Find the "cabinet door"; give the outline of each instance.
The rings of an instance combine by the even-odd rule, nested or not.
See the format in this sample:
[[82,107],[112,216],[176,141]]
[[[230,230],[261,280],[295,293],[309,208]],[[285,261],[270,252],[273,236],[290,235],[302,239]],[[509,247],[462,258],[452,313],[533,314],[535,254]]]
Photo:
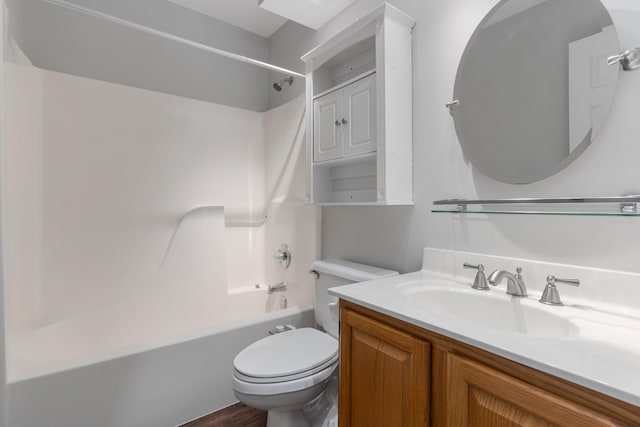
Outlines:
[[342,145],[343,133],[343,99],[342,90],[338,90],[330,93],[318,98],[314,101],[314,127],[313,131],[314,161],[316,162],[330,160],[339,158],[343,156],[343,149]]
[[429,343],[384,324],[344,308],[341,312],[340,337],[340,373],[339,426],[386,427],[427,426],[429,419]]
[[[443,426],[504,427],[527,426],[536,427],[565,426],[569,427],[582,426],[617,426],[622,424],[588,408],[561,398],[546,391],[481,364],[449,353],[445,358],[445,391],[434,388],[433,392],[445,401],[443,411],[438,410],[434,425]],[[434,370],[440,369],[434,366]]]
[[376,86],[375,73],[349,85],[344,88],[344,124],[343,131],[344,157],[349,156],[374,152],[377,150],[376,126]]

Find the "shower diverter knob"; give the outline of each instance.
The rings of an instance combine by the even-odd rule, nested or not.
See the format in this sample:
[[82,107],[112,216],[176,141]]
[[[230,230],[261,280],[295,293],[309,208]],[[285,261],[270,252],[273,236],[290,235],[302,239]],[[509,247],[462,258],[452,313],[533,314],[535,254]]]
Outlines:
[[286,244],[282,244],[277,252],[273,256],[274,260],[279,263],[282,268],[287,269],[291,262],[291,253],[289,248]]

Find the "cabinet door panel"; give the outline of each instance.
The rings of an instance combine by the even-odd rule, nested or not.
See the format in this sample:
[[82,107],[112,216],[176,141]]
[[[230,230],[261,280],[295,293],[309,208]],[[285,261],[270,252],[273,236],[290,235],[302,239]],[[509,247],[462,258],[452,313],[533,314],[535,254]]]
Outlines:
[[343,127],[342,123],[343,113],[343,101],[342,90],[324,95],[314,101],[314,162],[330,160],[339,158],[343,156],[342,142],[343,136]]
[[500,427],[532,426],[536,427],[559,426],[614,426],[622,424],[579,404],[566,400],[532,385],[473,361],[449,353],[446,358],[445,425],[449,426]]
[[377,150],[376,127],[376,86],[375,73],[349,85],[344,88],[344,114],[346,122],[343,129],[344,151],[344,156],[348,156],[369,153]]
[[408,426],[424,426],[428,424],[429,404],[429,347],[428,343],[391,327],[353,312],[344,310],[341,315],[341,374],[339,412],[339,425],[371,427]]

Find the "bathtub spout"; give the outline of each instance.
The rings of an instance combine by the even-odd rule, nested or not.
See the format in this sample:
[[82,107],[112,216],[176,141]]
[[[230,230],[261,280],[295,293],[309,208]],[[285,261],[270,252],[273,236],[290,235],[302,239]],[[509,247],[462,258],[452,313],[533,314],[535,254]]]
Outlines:
[[269,285],[267,291],[268,294],[272,294],[275,292],[281,292],[286,291],[287,287],[287,286],[286,282],[280,282],[280,283],[273,285]]

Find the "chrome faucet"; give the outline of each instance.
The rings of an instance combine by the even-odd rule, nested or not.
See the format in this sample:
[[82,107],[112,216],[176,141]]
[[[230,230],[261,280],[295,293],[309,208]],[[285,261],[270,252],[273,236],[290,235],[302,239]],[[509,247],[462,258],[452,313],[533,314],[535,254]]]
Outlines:
[[280,283],[273,285],[269,285],[267,291],[268,294],[272,294],[275,292],[281,292],[286,291],[287,287],[287,286],[286,282],[280,282]]
[[490,274],[488,278],[488,283],[494,286],[500,283],[503,279],[507,278],[507,294],[515,296],[524,297],[528,296],[525,284],[521,274],[522,270],[522,267],[517,267],[515,275],[505,270],[497,270]]

